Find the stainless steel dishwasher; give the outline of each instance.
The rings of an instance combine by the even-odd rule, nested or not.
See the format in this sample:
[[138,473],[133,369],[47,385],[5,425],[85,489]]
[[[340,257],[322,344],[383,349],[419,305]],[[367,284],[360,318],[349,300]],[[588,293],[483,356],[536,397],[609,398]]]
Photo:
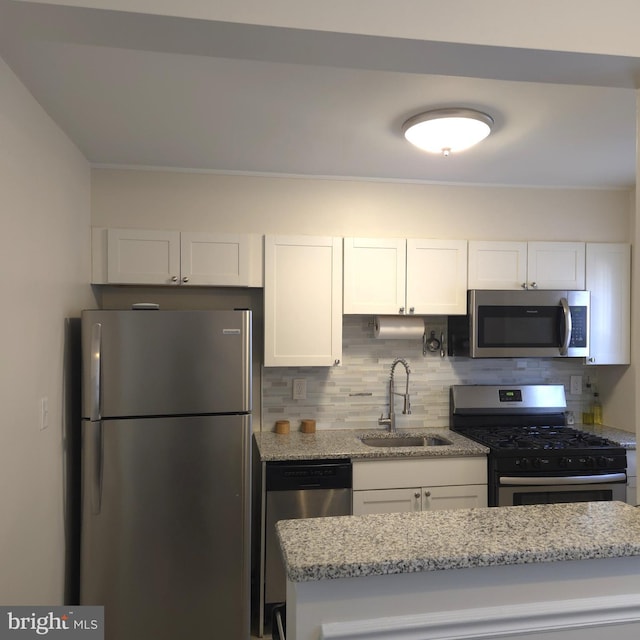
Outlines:
[[265,604],[269,605],[286,602],[286,578],[275,528],[276,522],[280,520],[345,515],[351,515],[352,503],[351,491],[352,485],[352,468],[349,460],[328,460],[320,460],[273,462],[267,463],[265,480],[266,488],[265,541]]

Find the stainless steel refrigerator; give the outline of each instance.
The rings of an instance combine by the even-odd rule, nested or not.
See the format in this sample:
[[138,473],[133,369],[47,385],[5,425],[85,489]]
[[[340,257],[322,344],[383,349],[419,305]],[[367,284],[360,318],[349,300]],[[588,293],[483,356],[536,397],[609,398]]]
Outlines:
[[248,639],[250,622],[250,549],[251,319],[251,311],[87,310],[82,313],[83,416],[82,425],[82,490],[80,603],[104,605],[106,640]]

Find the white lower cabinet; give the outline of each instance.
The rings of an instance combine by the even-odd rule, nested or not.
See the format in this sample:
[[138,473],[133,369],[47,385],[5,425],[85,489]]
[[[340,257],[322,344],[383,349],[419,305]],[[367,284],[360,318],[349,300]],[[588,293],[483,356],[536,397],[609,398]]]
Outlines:
[[386,513],[479,507],[487,506],[487,490],[486,485],[464,485],[460,486],[441,486],[392,489],[353,491],[353,515],[359,515],[378,513]]
[[487,507],[487,465],[485,457],[437,457],[353,462],[353,515],[480,507]]
[[640,505],[640,498],[637,493],[637,455],[636,450],[627,450],[627,503],[634,505]]

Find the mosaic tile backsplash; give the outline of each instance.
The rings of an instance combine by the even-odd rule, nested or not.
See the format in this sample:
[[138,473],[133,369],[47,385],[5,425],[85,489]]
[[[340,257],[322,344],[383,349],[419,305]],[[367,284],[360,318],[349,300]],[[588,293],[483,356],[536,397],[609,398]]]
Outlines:
[[[276,420],[290,420],[292,430],[298,430],[301,419],[316,419],[317,429],[383,429],[376,424],[379,417],[388,413],[388,387],[391,364],[398,357],[406,359],[411,369],[409,387],[412,414],[402,415],[402,398],[396,395],[396,424],[399,429],[421,427],[443,428],[449,425],[449,387],[455,384],[564,384],[568,411],[572,411],[578,420],[583,408],[589,401],[589,394],[570,395],[570,376],[579,374],[596,385],[594,369],[584,365],[581,359],[476,359],[442,356],[436,351],[423,356],[422,342],[418,340],[375,339],[372,316],[343,316],[343,350],[342,367],[264,368],[262,372],[262,429],[272,431]],[[428,337],[433,330],[437,338],[446,331],[446,317],[427,317],[424,322]],[[306,379],[307,395],[305,400],[293,400],[293,379]],[[404,392],[406,376],[402,365],[395,368],[396,391]]]

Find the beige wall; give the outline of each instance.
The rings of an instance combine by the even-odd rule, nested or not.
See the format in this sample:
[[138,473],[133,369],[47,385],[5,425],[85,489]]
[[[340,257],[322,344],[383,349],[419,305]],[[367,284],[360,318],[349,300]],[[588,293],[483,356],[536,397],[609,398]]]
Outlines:
[[183,172],[94,169],[92,173],[92,222],[93,226],[239,232],[446,238],[496,239],[628,241],[633,202],[630,192],[622,190],[600,190],[474,187],[406,183],[283,177],[241,176]]
[[[89,284],[89,167],[84,158],[47,116],[6,65],[0,59],[0,215],[3,227],[0,236],[0,259],[2,312],[0,316],[0,404],[3,413],[0,434],[0,513],[0,601],[4,604],[62,604],[65,561],[64,488],[63,459],[68,445],[69,409],[65,400],[69,391],[64,375],[69,366],[65,318],[76,316],[82,307],[94,305]],[[49,428],[40,431],[40,398],[49,397]]]
[[[92,174],[92,224],[96,226],[234,232],[490,239],[614,241],[629,241],[632,236],[634,193],[622,190],[542,189],[494,187],[467,187],[444,185],[283,177],[244,176],[164,171],[93,169]],[[598,367],[603,372],[601,392],[605,417],[612,425],[629,430],[635,430],[634,380],[629,367]],[[104,303],[112,305],[126,302],[116,288]],[[201,304],[194,293],[184,293],[182,304]],[[584,375],[598,378],[599,371],[585,369]]]

